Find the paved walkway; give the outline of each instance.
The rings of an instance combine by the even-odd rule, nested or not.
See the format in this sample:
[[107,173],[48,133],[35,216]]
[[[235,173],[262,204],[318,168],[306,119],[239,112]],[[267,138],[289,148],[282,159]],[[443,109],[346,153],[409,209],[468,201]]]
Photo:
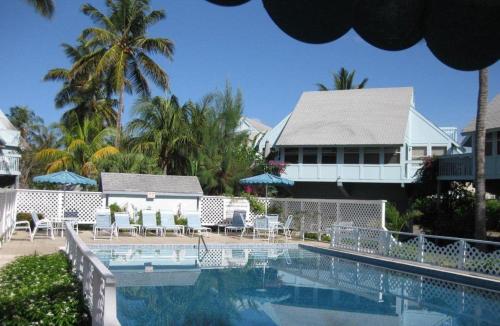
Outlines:
[[[44,237],[44,233],[41,233],[33,242],[29,241],[27,233],[23,231],[18,231],[11,240],[3,245],[0,249],[0,268],[14,259],[19,256],[37,254],[48,254],[56,252],[64,248],[65,244],[65,238],[57,234],[54,240]],[[170,233],[163,237],[158,237],[151,234],[146,237],[139,235],[132,237],[125,232],[121,232],[119,238],[115,237],[111,240],[104,238],[93,240],[93,236],[90,230],[79,231],[80,238],[85,242],[89,244],[191,244],[195,244],[199,241],[197,237],[185,236],[176,236]],[[267,243],[266,239],[254,239],[250,236],[241,238],[240,236],[235,234],[226,236],[213,232],[204,237],[207,243],[227,244],[234,243]],[[290,243],[306,243],[310,245],[321,247],[328,247],[328,243],[313,241],[301,241],[293,239],[286,242]],[[284,236],[278,236],[277,242],[285,242]]]

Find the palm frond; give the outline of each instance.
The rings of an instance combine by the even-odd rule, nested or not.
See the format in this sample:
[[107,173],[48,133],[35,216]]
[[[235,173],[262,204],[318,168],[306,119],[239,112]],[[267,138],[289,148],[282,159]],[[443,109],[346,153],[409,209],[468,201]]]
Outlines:
[[113,146],[109,145],[110,146],[106,146],[98,150],[92,155],[91,160],[93,162],[97,162],[108,157],[119,153],[119,149]]
[[33,7],[34,7],[37,12],[43,16],[50,19],[54,15],[55,5],[53,0],[25,0]]
[[169,83],[168,76],[164,70],[148,56],[143,53],[137,53],[137,57],[140,63],[141,67],[144,72],[156,85],[160,87],[164,90],[169,90]]

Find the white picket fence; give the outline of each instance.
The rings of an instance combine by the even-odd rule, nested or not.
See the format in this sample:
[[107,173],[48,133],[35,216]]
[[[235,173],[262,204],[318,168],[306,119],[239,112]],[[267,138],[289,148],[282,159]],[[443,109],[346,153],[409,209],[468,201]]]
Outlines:
[[11,235],[12,228],[14,227],[16,219],[16,190],[12,189],[0,189],[0,245],[4,242],[9,240]]

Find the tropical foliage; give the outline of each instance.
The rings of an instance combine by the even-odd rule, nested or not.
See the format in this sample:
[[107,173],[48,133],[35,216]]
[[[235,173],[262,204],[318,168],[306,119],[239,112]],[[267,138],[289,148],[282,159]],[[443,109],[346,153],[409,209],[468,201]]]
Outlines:
[[149,55],[156,54],[171,60],[174,50],[174,43],[166,37],[148,37],[148,29],[166,17],[164,10],[151,10],[148,0],[111,0],[105,2],[107,9],[107,15],[90,4],[83,5],[82,12],[93,20],[96,25],[83,30],[81,36],[82,40],[86,41],[92,52],[81,57],[71,68],[70,77],[74,78],[92,72],[91,82],[96,79],[104,80],[112,91],[118,95],[118,107],[116,121],[117,136],[115,140],[116,145],[120,145],[121,126],[122,116],[125,108],[124,97],[125,92],[134,93],[149,97],[151,93],[148,79],[154,82],[154,84],[164,90],[169,89],[169,81],[166,71]]
[[332,73],[333,84],[332,88],[327,87],[325,84],[319,83],[317,85],[319,91],[337,90],[341,90],[360,89],[364,88],[369,79],[364,78],[360,84],[354,84],[354,82],[356,71],[354,70],[350,72],[343,67],[336,73]]
[[[48,71],[43,80],[61,83],[61,87],[55,95],[55,108],[64,110],[59,122],[50,128],[45,126],[42,120],[27,108],[13,108],[9,116],[21,130],[23,138],[28,145],[24,151],[26,165],[23,174],[23,182],[26,186],[34,175],[67,169],[91,178],[99,178],[100,171],[184,175],[197,175],[206,194],[239,194],[242,190],[239,184],[241,178],[264,171],[266,167],[265,161],[249,142],[247,134],[237,131],[243,112],[243,97],[240,90],[234,91],[228,83],[223,90],[209,93],[199,101],[188,100],[182,104],[174,94],[152,96],[153,90],[168,91],[170,86],[168,75],[158,60],[173,58],[174,44],[169,38],[162,36],[151,36],[149,32],[152,26],[166,18],[164,10],[155,10],[150,7],[150,0],[107,0],[103,11],[91,4],[84,4],[81,12],[92,20],[93,25],[83,30],[78,36],[74,44],[63,43],[62,48],[70,63],[68,67],[57,67]],[[122,122],[125,111],[125,93],[138,96],[130,110],[130,121]]]
[[59,127],[62,133],[63,146],[60,148],[49,148],[40,150],[36,156],[37,160],[47,163],[46,169],[48,173],[64,170],[70,170],[88,177],[98,177],[98,171],[97,167],[101,161],[119,152],[117,148],[109,144],[115,135],[114,129],[110,127],[102,128],[102,120],[98,117],[94,118],[85,118],[81,124],[78,120],[72,128],[68,128],[63,125]]

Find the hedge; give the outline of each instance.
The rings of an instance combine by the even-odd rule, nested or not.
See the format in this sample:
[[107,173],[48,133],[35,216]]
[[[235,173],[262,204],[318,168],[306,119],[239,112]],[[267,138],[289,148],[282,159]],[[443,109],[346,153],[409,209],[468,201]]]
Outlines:
[[64,254],[58,253],[49,255],[37,256],[24,256],[17,259],[0,270],[0,325],[24,325],[28,324],[49,325],[90,325],[90,316],[83,297],[81,284],[71,271],[70,263]]

